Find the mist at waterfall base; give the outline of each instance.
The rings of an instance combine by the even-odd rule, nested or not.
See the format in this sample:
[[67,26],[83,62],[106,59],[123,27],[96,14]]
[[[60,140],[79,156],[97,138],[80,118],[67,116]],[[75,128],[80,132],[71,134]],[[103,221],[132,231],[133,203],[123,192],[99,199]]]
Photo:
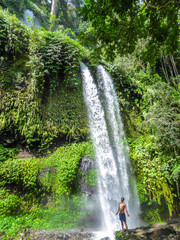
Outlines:
[[111,239],[114,239],[114,232],[120,230],[121,226],[118,216],[115,217],[121,197],[124,197],[130,216],[127,220],[128,226],[130,228],[134,228],[143,225],[139,216],[140,212],[140,205],[136,188],[136,183],[132,167],[131,166],[128,155],[129,151],[125,136],[121,119],[118,101],[111,77],[109,75],[101,65],[97,67],[97,76],[96,83],[88,68],[85,64],[81,63],[80,62],[83,81],[83,92],[85,104],[86,104],[91,134],[95,150],[98,173],[98,195],[100,203],[102,215],[99,216],[99,221],[103,224],[101,231]]

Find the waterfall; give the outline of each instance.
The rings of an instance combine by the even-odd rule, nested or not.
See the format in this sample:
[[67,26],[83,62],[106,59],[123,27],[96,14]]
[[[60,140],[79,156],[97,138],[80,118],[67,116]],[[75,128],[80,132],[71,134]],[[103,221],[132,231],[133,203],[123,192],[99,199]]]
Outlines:
[[115,90],[111,78],[102,66],[98,66],[97,71],[97,85],[95,82],[88,68],[81,62],[81,69],[83,81],[83,93],[85,102],[87,109],[91,134],[95,149],[96,155],[96,160],[98,171],[98,193],[103,214],[104,228],[110,239],[114,239],[114,231],[120,230],[120,223],[118,218],[115,214],[117,210],[121,197],[124,197],[130,216],[127,220],[129,228],[134,228],[140,226],[141,222],[139,216],[140,210],[140,206],[136,189],[135,179],[128,155],[129,151],[125,136],[121,119],[119,106]]
[[52,0],[51,3],[51,15],[56,15],[56,14],[57,0]]
[[[34,15],[33,11],[32,11],[28,9],[26,9],[24,13],[24,15],[22,19],[21,19],[25,25],[30,26],[35,26],[36,28],[40,28],[41,24],[38,18]],[[29,18],[31,19],[26,19]],[[34,24],[33,22],[34,20]]]

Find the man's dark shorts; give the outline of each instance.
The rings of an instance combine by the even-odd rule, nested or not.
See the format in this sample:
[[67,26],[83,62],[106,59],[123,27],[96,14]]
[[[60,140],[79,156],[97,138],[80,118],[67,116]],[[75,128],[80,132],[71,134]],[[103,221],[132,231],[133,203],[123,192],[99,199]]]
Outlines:
[[124,214],[120,214],[119,212],[119,220],[122,222],[126,222],[126,217],[124,212]]

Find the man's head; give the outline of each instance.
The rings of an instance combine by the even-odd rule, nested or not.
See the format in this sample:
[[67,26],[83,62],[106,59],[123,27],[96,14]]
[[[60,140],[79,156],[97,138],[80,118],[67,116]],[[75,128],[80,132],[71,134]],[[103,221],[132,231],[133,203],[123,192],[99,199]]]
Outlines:
[[122,197],[121,200],[122,203],[124,201],[124,197]]

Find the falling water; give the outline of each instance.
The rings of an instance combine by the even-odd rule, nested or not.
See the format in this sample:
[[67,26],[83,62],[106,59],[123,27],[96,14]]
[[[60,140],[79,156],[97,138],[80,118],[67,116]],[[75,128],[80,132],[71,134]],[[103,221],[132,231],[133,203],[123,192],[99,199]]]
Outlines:
[[114,239],[113,232],[120,229],[120,224],[117,216],[115,216],[121,197],[124,196],[130,216],[127,220],[129,228],[134,228],[141,225],[139,216],[140,208],[136,188],[135,179],[129,159],[128,154],[129,151],[127,142],[125,140],[125,136],[121,119],[117,97],[113,86],[112,79],[102,66],[97,67],[98,80],[96,85],[88,68],[81,62],[81,68],[83,80],[83,92],[85,101],[87,108],[92,138],[95,147],[96,155],[96,159],[98,170],[98,189],[99,197],[103,214],[104,225],[104,229],[106,229],[107,235],[112,239]]
[[56,11],[56,0],[52,0],[51,3],[51,14],[54,15],[55,15]]
[[41,24],[38,18],[34,15],[33,11],[32,11],[28,9],[26,9],[24,13],[24,15],[22,19],[21,19],[25,25],[29,26],[33,26],[37,28],[40,28]]

